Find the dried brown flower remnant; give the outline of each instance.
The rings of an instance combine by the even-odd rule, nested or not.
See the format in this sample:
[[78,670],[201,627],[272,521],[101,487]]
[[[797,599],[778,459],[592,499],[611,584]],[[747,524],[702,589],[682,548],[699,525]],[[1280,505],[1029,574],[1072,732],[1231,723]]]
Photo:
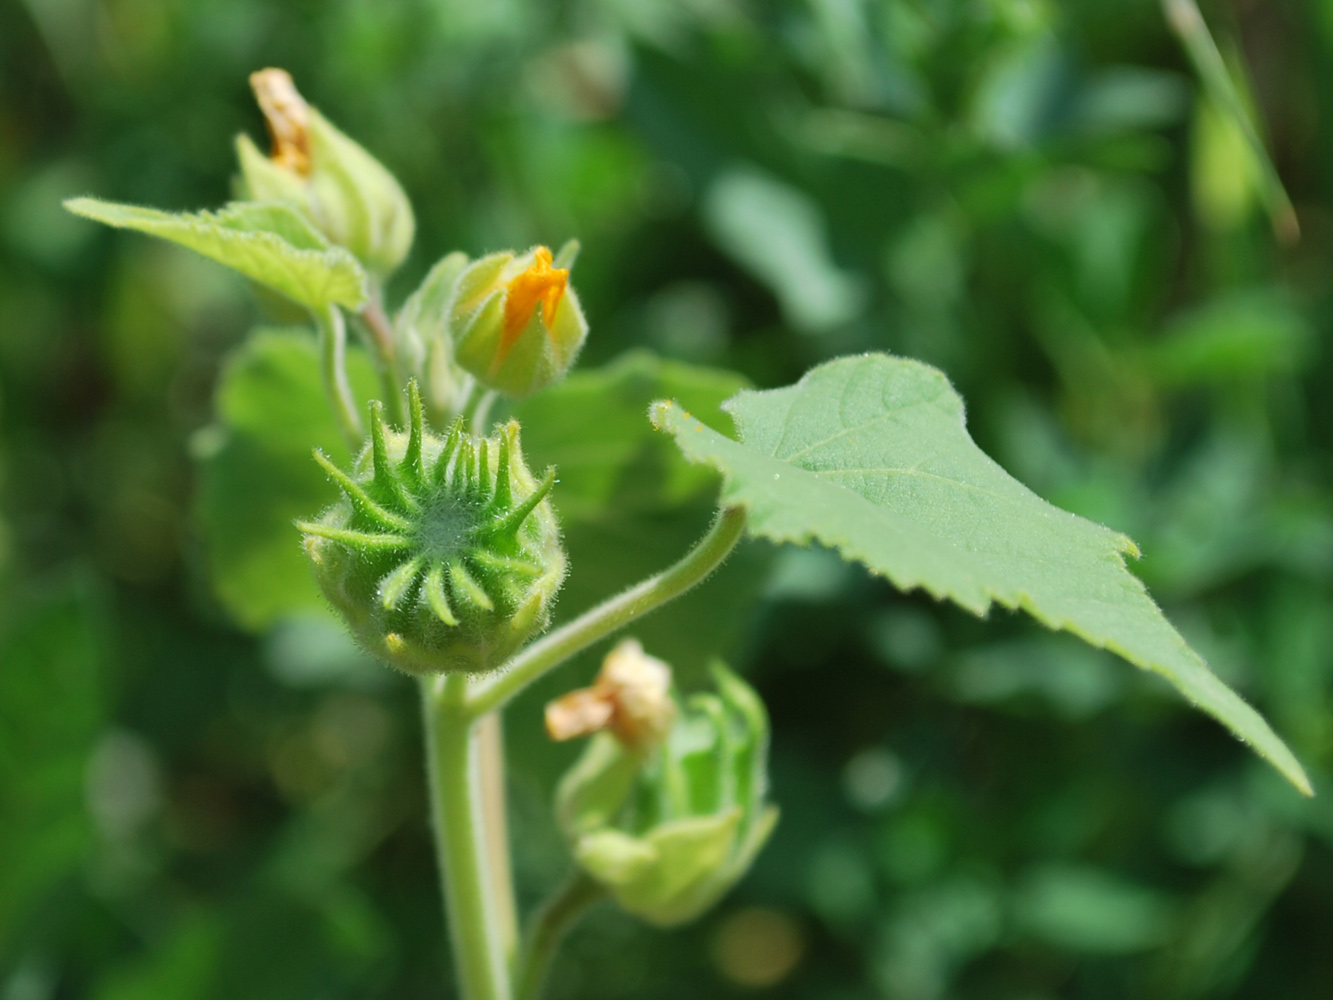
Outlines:
[[292,77],[287,71],[277,68],[267,68],[251,74],[250,83],[265,118],[272,145],[271,159],[274,163],[303,177],[309,177],[311,170],[311,162],[309,128],[309,107],[295,87]]
[[609,729],[627,747],[643,748],[660,743],[669,732],[676,715],[676,706],[671,694],[671,673],[668,664],[646,654],[638,640],[628,639],[618,644],[607,656],[596,680],[591,687],[574,691],[548,704],[546,710],[546,728],[552,740],[563,741]]
[[598,732],[610,726],[614,710],[613,701],[602,688],[594,687],[575,690],[549,703],[545,711],[545,721],[547,732],[551,739],[561,742]]

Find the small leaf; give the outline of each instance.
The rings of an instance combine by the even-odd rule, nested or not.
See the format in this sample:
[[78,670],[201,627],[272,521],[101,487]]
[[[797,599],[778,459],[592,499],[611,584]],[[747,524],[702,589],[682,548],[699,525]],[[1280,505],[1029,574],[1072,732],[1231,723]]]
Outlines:
[[[339,492],[310,454],[316,446],[336,464],[345,466],[351,457],[323,391],[315,339],[303,331],[260,330],[247,340],[226,364],[217,393],[217,422],[197,435],[194,449],[202,469],[195,515],[202,531],[217,596],[241,626],[259,632],[290,615],[327,613],[327,604],[317,588],[293,521],[314,516],[337,499]],[[375,378],[369,362],[359,350],[348,351],[349,375],[358,400],[374,394]]]
[[919,587],[981,615],[994,603],[1026,610],[1048,627],[1069,631],[1165,677],[1191,702],[1223,723],[1308,795],[1311,787],[1299,763],[1259,714],[1220,681],[1163,616],[1140,581],[1127,570],[1124,557],[1138,552],[1129,538],[1051,506],[1006,473],[977,447],[966,432],[962,401],[939,371],[923,364],[879,354],[834,360],[811,371],[795,386],[764,392],[742,392],[727,403],[744,444],[718,434],[670,402],[654,405],[653,423],[674,435],[688,459],[715,467],[724,474],[723,503],[748,507],[750,533],[781,542],[826,544],[906,590]]
[[281,203],[235,202],[216,212],[175,213],[87,198],[72,198],[64,206],[74,213],[114,227],[136,230],[178,243],[273,289],[314,310],[336,304],[357,310],[366,300],[365,275],[356,259],[345,249],[333,246],[297,209]]

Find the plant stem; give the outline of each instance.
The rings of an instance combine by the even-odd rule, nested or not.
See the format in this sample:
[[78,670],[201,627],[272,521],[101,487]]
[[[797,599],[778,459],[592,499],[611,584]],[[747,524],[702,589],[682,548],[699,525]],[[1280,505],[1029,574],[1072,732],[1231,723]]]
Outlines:
[[462,1000],[510,1000],[509,964],[505,954],[497,909],[492,893],[484,828],[478,736],[475,717],[466,711],[467,678],[459,674],[421,680],[427,747],[427,767],[434,829],[447,921]]
[[363,308],[360,315],[371,335],[377,352],[387,367],[393,369],[396,358],[395,344],[390,324],[378,293]]
[[479,768],[483,809],[483,827],[486,843],[491,896],[495,904],[501,944],[506,960],[512,963],[518,943],[517,910],[512,878],[508,832],[503,733],[501,713],[495,712],[481,717],[477,723],[479,746]]
[[370,344],[377,356],[385,404],[389,411],[390,421],[402,427],[406,421],[403,391],[407,381],[405,372],[400,370],[400,363],[391,326],[383,307],[380,295],[377,288],[359,314],[362,323],[370,335]]
[[542,908],[535,917],[527,935],[521,963],[517,968],[515,1000],[539,1000],[554,954],[564,936],[589,908],[603,898],[605,891],[582,871],[575,874]]
[[354,453],[362,443],[363,431],[346,373],[345,353],[346,347],[346,330],[344,318],[336,305],[330,305],[323,309],[315,311],[314,316],[319,333],[322,375],[325,391],[349,445]]
[[511,659],[498,678],[480,689],[469,699],[468,712],[476,717],[499,708],[524,688],[548,671],[609,634],[687,591],[704,579],[725,560],[741,537],[747,520],[744,508],[734,507],[721,510],[708,532],[681,560],[663,572],[649,578],[601,604],[528,646]]

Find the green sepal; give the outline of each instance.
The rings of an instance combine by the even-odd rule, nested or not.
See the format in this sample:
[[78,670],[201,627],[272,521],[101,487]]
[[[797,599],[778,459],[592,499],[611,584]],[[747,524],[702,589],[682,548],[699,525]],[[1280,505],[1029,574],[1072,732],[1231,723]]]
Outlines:
[[608,733],[598,733],[559,785],[555,813],[578,865],[610,894],[624,910],[660,927],[691,921],[712,906],[744,875],[777,823],[777,809],[766,803],[768,722],[761,700],[745,682],[719,665],[712,670],[718,692],[695,695],[680,712],[666,742],[643,755],[633,753]]
[[584,753],[562,779],[557,789],[555,804],[556,820],[567,837],[576,838],[614,822],[628,802],[638,775],[641,759],[639,755],[624,746],[610,732],[600,732],[592,737]]
[[235,141],[237,156],[241,171],[239,185],[241,197],[246,200],[287,202],[305,211],[309,203],[309,191],[305,180],[295,173],[279,165],[266,156],[246,134],[239,134]]
[[396,270],[408,254],[414,238],[415,222],[411,204],[399,183],[387,169],[365,149],[334,126],[316,110],[305,105],[303,134],[308,146],[309,170],[301,172],[266,157],[247,135],[236,137],[241,190],[251,199],[284,201],[297,207],[334,243],[346,248],[381,280]]
[[407,256],[414,238],[415,222],[410,202],[396,178],[373,156],[312,108],[309,113],[309,130],[312,170],[309,178],[313,217],[333,241],[346,247],[372,271],[382,276],[392,273]]

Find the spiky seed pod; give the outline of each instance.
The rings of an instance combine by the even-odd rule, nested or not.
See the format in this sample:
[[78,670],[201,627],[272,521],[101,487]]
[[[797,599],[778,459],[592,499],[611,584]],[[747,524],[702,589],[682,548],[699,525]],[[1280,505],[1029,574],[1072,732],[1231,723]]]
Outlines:
[[552,602],[565,573],[565,558],[548,496],[555,478],[552,468],[539,483],[529,471],[521,454],[518,423],[511,421],[488,438],[471,435],[457,421],[442,440],[424,432],[421,400],[415,381],[409,387],[410,427],[405,435],[386,427],[380,403],[370,404],[371,439],[349,475],[318,451],[315,457],[344,495],[316,521],[298,523],[322,590],[363,647],[412,674],[488,671],[500,665],[523,641],[547,624]]

